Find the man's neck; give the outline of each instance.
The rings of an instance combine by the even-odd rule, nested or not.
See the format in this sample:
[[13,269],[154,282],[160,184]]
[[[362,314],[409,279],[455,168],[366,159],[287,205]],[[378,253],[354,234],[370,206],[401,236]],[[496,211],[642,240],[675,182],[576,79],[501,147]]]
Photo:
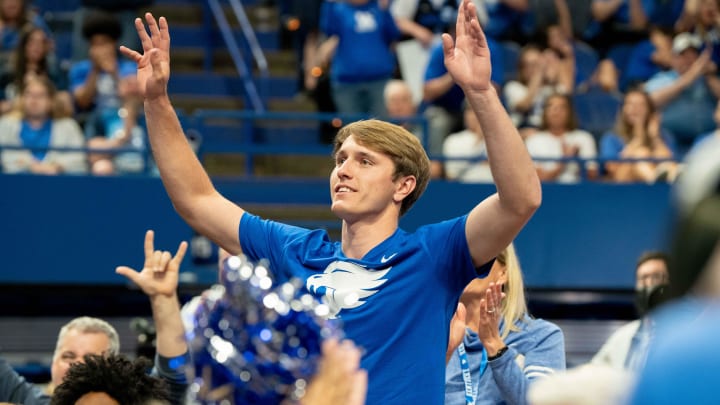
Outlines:
[[389,219],[384,219],[368,221],[354,221],[356,222],[343,221],[342,232],[342,249],[345,256],[349,258],[359,259],[365,256],[371,250],[392,235],[398,229],[398,220],[396,216],[394,220]]

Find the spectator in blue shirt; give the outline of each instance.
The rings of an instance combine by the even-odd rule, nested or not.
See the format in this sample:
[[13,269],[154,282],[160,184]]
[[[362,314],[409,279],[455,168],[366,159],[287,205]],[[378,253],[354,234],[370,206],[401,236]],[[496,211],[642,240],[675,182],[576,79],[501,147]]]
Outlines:
[[[78,174],[86,173],[86,153],[81,150],[56,150],[60,148],[81,148],[85,145],[81,129],[74,119],[57,115],[54,108],[55,89],[47,76],[34,76],[27,79],[21,89],[19,114],[7,114],[0,118],[0,146],[17,147],[13,149],[8,148],[1,150],[0,159],[5,173],[29,173],[51,175],[63,173]],[[28,149],[16,149],[23,146]]]
[[329,37],[338,39],[332,63],[330,73],[333,98],[339,112],[349,114],[368,114],[378,117],[385,115],[383,94],[386,83],[392,76],[396,67],[396,58],[390,45],[400,37],[400,32],[388,10],[388,0],[350,0],[339,2],[326,2],[321,11],[320,29]]
[[702,42],[699,38],[689,33],[682,33],[675,36],[672,46],[673,56],[671,70],[658,73],[645,83],[645,89],[649,94],[655,106],[662,114],[662,120],[661,125],[673,134],[680,156],[683,156],[697,136],[713,129],[715,125],[712,118],[714,108],[720,94],[720,80],[715,73],[715,67],[711,60],[711,52],[709,48],[701,52]]
[[641,161],[624,163],[611,160],[628,159],[672,159],[674,155],[672,137],[660,127],[660,118],[656,111],[648,94],[640,89],[635,89],[626,93],[621,109],[618,114],[617,121],[614,129],[605,133],[600,140],[600,158],[610,160],[604,163],[604,168],[610,180],[621,182],[633,182],[638,181],[650,183],[654,182],[661,173],[668,173],[673,180],[678,166],[672,161],[661,162],[649,161]]
[[[140,110],[137,95],[137,82],[135,76],[137,68],[136,63],[120,57],[118,50],[118,41],[122,32],[122,26],[115,16],[106,12],[98,11],[87,14],[83,27],[83,34],[89,41],[88,59],[74,63],[70,69],[70,88],[78,109],[86,114],[84,128],[89,147],[99,149],[109,149],[125,147],[132,147],[139,150],[144,147],[144,132],[137,126],[137,117]],[[120,172],[138,172],[144,169],[141,152],[128,152],[114,157],[105,154],[91,153],[89,157],[92,174],[105,175]]]

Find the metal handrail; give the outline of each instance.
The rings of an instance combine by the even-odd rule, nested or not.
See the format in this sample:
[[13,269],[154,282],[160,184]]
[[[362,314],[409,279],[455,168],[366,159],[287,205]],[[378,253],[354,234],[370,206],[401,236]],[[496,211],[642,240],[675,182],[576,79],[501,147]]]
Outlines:
[[[18,151],[30,151],[34,152],[39,151],[50,152],[48,151],[63,152],[80,152],[88,154],[92,153],[105,154],[113,156],[128,153],[138,154],[142,156],[143,162],[142,170],[131,173],[135,174],[150,175],[153,171],[153,163],[150,148],[146,147],[139,148],[130,146],[124,146],[113,148],[87,147],[89,146],[74,147],[40,146],[12,145],[0,144],[0,154],[3,150]],[[0,161],[0,173],[4,172]],[[145,142],[147,146],[147,138]]]
[[[236,110],[210,109],[198,109],[193,114],[193,118],[195,122],[213,118],[225,118],[247,120],[305,121],[326,122],[338,121],[338,126],[355,121],[374,118],[368,114],[358,113],[314,112],[265,111],[259,112]],[[406,123],[418,125],[421,131],[420,139],[423,146],[427,146],[429,141],[429,123],[427,118],[422,115],[417,115],[396,119],[381,116],[381,119],[397,124]]]
[[[245,63],[238,44],[218,0],[208,0],[208,3],[218,25],[231,57],[238,72],[243,81],[243,84],[250,103],[256,112],[261,112],[265,111],[265,106],[256,87],[252,74],[248,69]],[[249,25],[246,18],[245,22]],[[242,25],[242,21],[238,18]],[[249,29],[252,30],[251,26]]]
[[[305,121],[318,123],[335,121],[338,127],[349,122],[370,118],[367,114],[353,114],[302,112],[285,112],[273,111],[255,112],[248,110],[199,109],[187,116],[182,116],[187,134],[196,133],[202,139],[198,153],[201,159],[205,153],[247,153],[246,166],[247,174],[253,176],[252,156],[265,154],[278,155],[288,154],[311,156],[328,156],[332,149],[332,145],[317,143],[300,144],[294,143],[269,143],[259,142],[247,133],[240,137],[245,127],[254,127],[256,121],[276,122],[274,123]],[[656,163],[677,161],[671,158],[603,158],[599,156],[588,159],[577,157],[548,158],[532,157],[534,162],[553,162],[564,163],[577,162],[580,166],[582,180],[587,180],[585,164],[592,163],[602,165],[609,162],[627,163],[648,162]],[[208,121],[226,120],[243,121],[238,127],[238,141],[223,145],[221,151],[217,148],[207,148],[211,144],[213,131],[208,128]],[[84,147],[31,147],[19,145],[0,145],[0,150],[5,149],[76,151],[113,153],[132,152],[145,154],[146,174],[150,167],[151,156],[149,148],[138,149],[126,147],[114,149],[96,149]],[[421,115],[404,118],[400,121],[418,125],[422,129],[421,140],[423,145],[427,146],[428,125],[427,118]],[[431,155],[432,160],[443,161],[464,161],[472,164],[488,160],[486,156],[447,157],[442,155]],[[391,122],[400,123],[396,120],[384,118]]]
[[267,60],[255,34],[255,32],[251,25],[243,7],[239,0],[228,0],[240,25],[251,52],[256,63],[261,77],[269,77],[269,70]]

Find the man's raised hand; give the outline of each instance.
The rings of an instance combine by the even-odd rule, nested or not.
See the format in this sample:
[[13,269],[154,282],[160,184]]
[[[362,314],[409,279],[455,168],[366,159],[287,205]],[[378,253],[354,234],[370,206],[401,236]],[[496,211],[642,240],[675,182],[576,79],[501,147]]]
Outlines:
[[146,13],[145,18],[147,25],[147,29],[140,18],[135,18],[135,26],[142,45],[142,54],[121,45],[120,50],[122,54],[138,64],[137,76],[140,92],[146,101],[150,101],[167,96],[167,85],[170,75],[170,59],[169,55],[170,39],[168,26],[166,18],[161,16],[157,22],[151,13]]
[[143,269],[139,272],[127,266],[120,266],[116,268],[116,273],[120,274],[131,280],[142,289],[144,293],[150,297],[160,295],[171,296],[175,296],[178,283],[178,277],[179,269],[187,249],[187,242],[181,242],[174,257],[167,251],[154,250],[154,233],[151,229],[146,232],[144,244],[145,258]]
[[466,93],[473,92],[481,92],[491,88],[491,72],[490,53],[486,38],[478,22],[476,7],[471,0],[463,0],[459,7],[456,25],[456,36],[454,42],[451,35],[446,33],[442,36],[445,65],[454,80]]

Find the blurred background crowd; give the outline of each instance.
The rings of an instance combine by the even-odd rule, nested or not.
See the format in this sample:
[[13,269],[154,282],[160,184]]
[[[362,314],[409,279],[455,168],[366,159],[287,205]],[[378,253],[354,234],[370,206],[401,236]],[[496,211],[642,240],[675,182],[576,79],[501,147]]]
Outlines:
[[[674,181],[685,155],[716,133],[720,87],[716,71],[720,55],[718,2],[710,0],[581,0],[477,0],[478,18],[484,28],[492,56],[494,85],[524,138],[543,180],[567,183],[589,180],[640,182]],[[212,8],[201,2],[188,2],[179,7],[203,17],[183,17],[179,47],[192,35],[207,43],[202,59],[180,47],[174,53],[182,69],[196,73],[227,73],[236,64],[235,82],[222,76],[207,86],[193,86],[190,77],[180,81],[177,92],[194,101],[176,103],[192,118],[195,111],[208,109],[313,113],[310,134],[294,143],[299,150],[329,142],[344,117],[380,116],[404,124],[421,138],[434,162],[433,177],[468,182],[491,182],[484,157],[483,135],[471,116],[464,116],[464,97],[443,66],[439,34],[452,30],[456,12],[456,1],[251,1],[247,27],[257,30],[249,49],[239,45],[240,56],[246,56],[242,72],[231,47],[217,50],[218,34],[210,17]],[[2,166],[3,172],[119,174],[151,172],[152,162],[142,158],[145,145],[142,111],[135,87],[134,64],[118,55],[118,45],[137,46],[132,21],[141,9],[173,12],[166,4],[149,1],[119,2],[83,1],[61,5],[48,1],[3,0],[0,4],[2,38],[0,88]],[[283,143],[283,131],[276,137],[266,134],[260,141]],[[205,127],[198,131],[212,146],[213,131]],[[242,125],[226,129],[243,132]],[[201,27],[185,28],[194,22]]]

